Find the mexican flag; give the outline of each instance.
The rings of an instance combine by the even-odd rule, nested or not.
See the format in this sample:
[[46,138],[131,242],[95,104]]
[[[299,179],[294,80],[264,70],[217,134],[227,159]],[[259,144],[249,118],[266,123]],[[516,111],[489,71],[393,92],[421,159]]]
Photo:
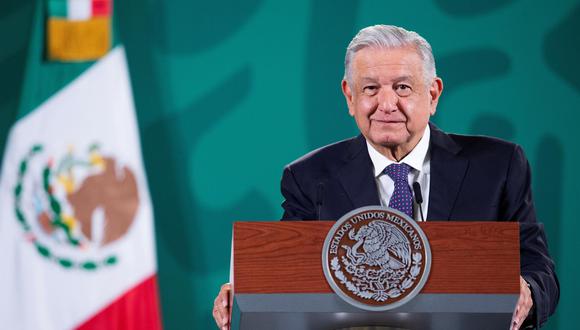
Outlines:
[[112,39],[112,26],[111,22],[112,12],[112,0],[47,0],[47,20],[46,24],[47,56],[50,60],[63,61],[85,61],[98,59],[108,52]]
[[[78,76],[40,104],[21,115],[11,128],[2,162],[0,181],[0,329],[161,329],[156,278],[156,263],[152,207],[143,164],[130,82],[124,49],[119,45],[98,61],[84,68]],[[32,46],[28,66],[34,65],[30,59],[42,53],[39,44]],[[23,98],[30,97],[31,89],[24,84]],[[27,79],[36,74],[28,72]]]

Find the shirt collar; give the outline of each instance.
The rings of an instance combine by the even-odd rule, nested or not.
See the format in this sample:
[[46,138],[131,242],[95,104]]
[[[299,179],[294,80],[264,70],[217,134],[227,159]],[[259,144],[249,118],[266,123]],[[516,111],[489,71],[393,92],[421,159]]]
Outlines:
[[[397,163],[404,163],[408,165],[412,168],[420,172],[423,168],[424,163],[428,153],[430,138],[430,128],[427,124],[423,135],[419,142],[412,151],[399,162]],[[389,165],[396,163],[378,152],[378,151],[366,140],[368,152],[374,167],[374,175],[377,177],[382,174],[384,169]]]

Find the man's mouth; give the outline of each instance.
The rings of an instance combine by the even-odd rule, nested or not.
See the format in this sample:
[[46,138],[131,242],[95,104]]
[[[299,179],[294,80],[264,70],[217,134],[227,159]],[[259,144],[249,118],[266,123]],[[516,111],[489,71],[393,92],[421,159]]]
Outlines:
[[390,124],[405,123],[405,120],[401,120],[385,119],[372,119],[371,117],[371,121],[373,121],[384,124]]

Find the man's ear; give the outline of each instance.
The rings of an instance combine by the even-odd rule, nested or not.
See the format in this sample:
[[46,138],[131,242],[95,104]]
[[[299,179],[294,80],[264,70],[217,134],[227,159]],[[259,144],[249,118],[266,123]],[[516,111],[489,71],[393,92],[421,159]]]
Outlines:
[[349,110],[349,115],[354,116],[353,104],[352,91],[348,83],[345,79],[343,79],[341,85],[343,94],[345,97],[346,102]]
[[436,76],[433,80],[429,89],[430,99],[431,97],[430,106],[430,114],[433,115],[435,114],[439,98],[441,96],[443,89],[443,83],[441,78],[437,77]]

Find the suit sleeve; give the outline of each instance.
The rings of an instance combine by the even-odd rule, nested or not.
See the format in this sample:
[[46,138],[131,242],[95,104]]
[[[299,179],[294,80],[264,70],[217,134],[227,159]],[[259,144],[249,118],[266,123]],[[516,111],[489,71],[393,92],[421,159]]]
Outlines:
[[537,222],[535,210],[533,203],[531,187],[531,174],[530,167],[521,147],[516,146],[513,153],[508,172],[503,201],[504,218],[520,222],[520,264],[522,277],[530,284],[534,303],[532,319],[526,320],[539,328],[555,310],[559,299],[559,283],[555,271],[555,265],[549,254],[543,224]]
[[283,216],[281,220],[308,220],[317,218],[316,209],[314,203],[306,195],[296,180],[295,175],[290,166],[286,166],[283,172],[281,183],[281,192],[284,198],[282,205],[284,212]]

